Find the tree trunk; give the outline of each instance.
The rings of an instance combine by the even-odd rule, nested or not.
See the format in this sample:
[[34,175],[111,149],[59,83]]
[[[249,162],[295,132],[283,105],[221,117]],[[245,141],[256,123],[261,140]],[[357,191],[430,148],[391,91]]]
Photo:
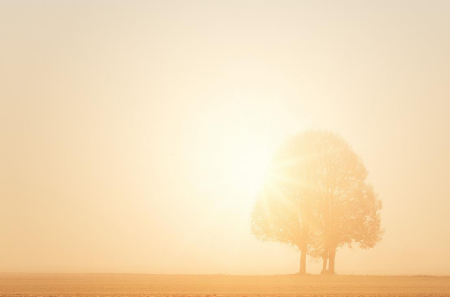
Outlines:
[[329,255],[329,271],[328,269],[329,274],[335,274],[335,261],[336,249],[334,248],[330,250]]
[[329,251],[325,250],[322,256],[323,263],[323,267],[321,273],[322,274],[326,274],[327,272],[327,264],[328,256],[328,252]]
[[305,247],[301,249],[300,267],[299,273],[301,274],[305,274],[306,272],[306,255],[307,251],[306,247]]

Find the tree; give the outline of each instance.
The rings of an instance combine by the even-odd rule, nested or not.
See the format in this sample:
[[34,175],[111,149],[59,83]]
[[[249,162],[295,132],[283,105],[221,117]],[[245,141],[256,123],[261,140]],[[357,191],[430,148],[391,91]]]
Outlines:
[[304,150],[304,146],[298,146],[297,143],[291,141],[281,148],[273,158],[269,177],[266,182],[257,200],[252,216],[252,231],[259,239],[269,241],[276,241],[293,245],[301,251],[299,273],[306,273],[306,256],[311,245],[310,242],[312,240],[315,209],[315,204],[318,199],[318,193],[316,187],[312,186],[315,181],[311,173],[315,165],[312,158],[304,158],[308,155]]
[[370,184],[366,181],[367,171],[361,160],[342,137],[327,131],[309,131],[294,137],[281,148],[273,158],[271,176],[267,181],[256,203],[252,217],[252,231],[259,239],[277,241],[292,244],[301,251],[300,272],[306,272],[306,254],[323,260],[323,273],[335,274],[335,257],[337,249],[346,245],[351,246],[356,243],[363,248],[371,248],[380,241],[383,231],[380,225],[380,217],[381,203]]
[[257,201],[254,208],[252,216],[252,231],[259,239],[267,241],[276,241],[293,245],[301,251],[300,268],[300,273],[306,273],[306,258],[310,231],[309,220],[310,207],[308,199],[295,199],[295,195],[283,194],[279,193],[275,194],[271,189],[265,189]]

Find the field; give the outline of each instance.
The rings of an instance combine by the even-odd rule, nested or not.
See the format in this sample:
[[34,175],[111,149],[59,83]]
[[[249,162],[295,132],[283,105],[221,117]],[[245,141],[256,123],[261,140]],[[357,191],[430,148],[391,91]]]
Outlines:
[[428,276],[324,276],[308,275],[304,276],[294,275],[260,276],[210,275],[157,275],[135,274],[0,274],[0,296],[144,296],[191,296],[195,295],[212,296],[244,296],[249,297],[256,296],[363,296],[450,296],[450,277]]

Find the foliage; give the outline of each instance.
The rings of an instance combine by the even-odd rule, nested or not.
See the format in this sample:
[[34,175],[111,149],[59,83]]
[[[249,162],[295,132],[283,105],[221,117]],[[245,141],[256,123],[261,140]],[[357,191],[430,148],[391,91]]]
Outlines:
[[259,196],[252,215],[252,231],[260,240],[276,241],[291,244],[302,250],[304,249],[314,258],[330,258],[330,268],[334,273],[334,255],[336,248],[357,243],[362,248],[370,248],[375,246],[381,239],[383,231],[380,225],[380,217],[381,203],[372,187],[366,180],[368,173],[360,157],[356,155],[348,144],[342,137],[327,131],[309,131],[294,137],[281,148],[273,158],[271,174]]

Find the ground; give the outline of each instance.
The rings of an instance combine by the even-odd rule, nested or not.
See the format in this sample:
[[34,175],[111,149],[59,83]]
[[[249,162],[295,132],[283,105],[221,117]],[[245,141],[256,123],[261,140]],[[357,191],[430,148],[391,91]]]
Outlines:
[[0,297],[11,296],[134,296],[191,296],[195,295],[212,296],[244,296],[248,297],[281,296],[415,296],[450,296],[450,277],[438,276],[345,276],[341,275],[331,276],[307,275],[247,276],[223,275],[157,275],[135,274],[0,274]]

